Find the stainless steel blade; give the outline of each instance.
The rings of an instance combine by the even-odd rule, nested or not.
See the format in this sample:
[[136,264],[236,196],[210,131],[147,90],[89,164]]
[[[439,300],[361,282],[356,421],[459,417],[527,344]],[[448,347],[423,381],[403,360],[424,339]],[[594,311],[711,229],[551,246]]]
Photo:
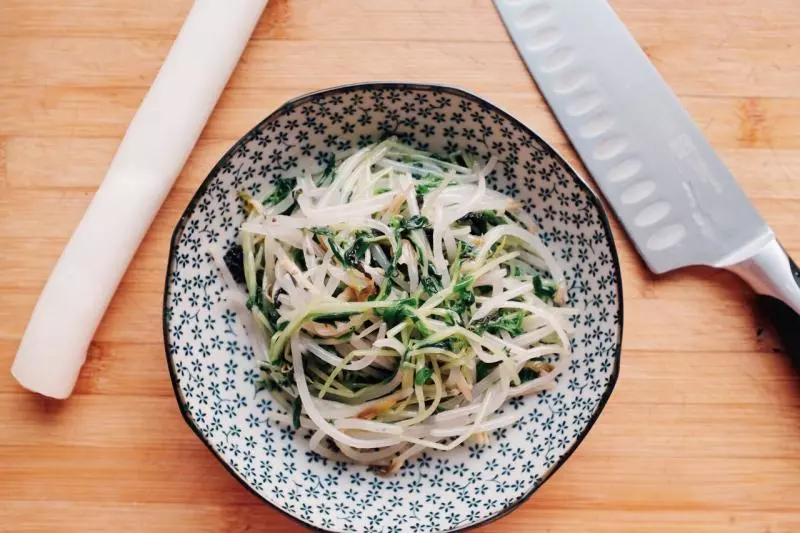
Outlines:
[[494,0],[509,33],[538,86],[579,155],[615,211],[638,250],[652,271],[659,273],[692,264],[726,266],[768,242],[774,236],[728,170],[606,0]]

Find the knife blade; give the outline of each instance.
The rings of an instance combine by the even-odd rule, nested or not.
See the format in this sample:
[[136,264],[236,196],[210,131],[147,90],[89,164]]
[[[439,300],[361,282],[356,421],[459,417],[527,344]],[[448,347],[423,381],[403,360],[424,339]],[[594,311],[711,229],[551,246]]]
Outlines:
[[786,254],[774,235],[679,101],[606,0],[495,0],[495,5],[519,53],[568,138],[623,225],[640,255],[653,272],[662,273],[689,265],[704,265],[729,269],[740,275],[757,293],[783,302],[774,309],[782,340],[800,368],[800,344],[794,331],[800,331],[800,271]]

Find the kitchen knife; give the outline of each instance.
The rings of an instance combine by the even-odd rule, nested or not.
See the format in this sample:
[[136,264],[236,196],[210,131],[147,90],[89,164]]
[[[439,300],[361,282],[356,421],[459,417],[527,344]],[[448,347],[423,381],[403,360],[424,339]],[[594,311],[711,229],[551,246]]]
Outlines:
[[789,257],[728,170],[606,0],[495,0],[496,7],[522,58],[566,134],[628,233],[640,255],[653,272],[662,273],[688,265],[705,265],[731,270],[744,279],[759,295],[796,367],[800,370],[800,270]]

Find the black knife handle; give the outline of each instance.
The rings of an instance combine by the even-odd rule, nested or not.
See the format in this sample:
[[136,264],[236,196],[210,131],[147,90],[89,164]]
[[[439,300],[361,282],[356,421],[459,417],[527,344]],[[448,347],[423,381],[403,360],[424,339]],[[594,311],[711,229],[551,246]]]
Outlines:
[[757,304],[758,309],[769,321],[774,328],[780,340],[783,350],[789,357],[797,375],[800,375],[800,316],[795,311],[782,301],[770,296],[764,296],[762,295],[758,297]]
[[783,351],[789,356],[794,367],[800,375],[800,269],[775,238],[771,238],[759,249],[745,258],[724,266],[740,276],[759,294],[758,305],[773,325],[783,346]]
[[[800,375],[800,315],[783,301],[773,296],[759,295],[757,299],[757,306],[759,310],[771,323],[781,342],[784,352],[789,356],[797,374]],[[789,267],[796,284],[800,289],[800,269],[793,260],[789,257]]]

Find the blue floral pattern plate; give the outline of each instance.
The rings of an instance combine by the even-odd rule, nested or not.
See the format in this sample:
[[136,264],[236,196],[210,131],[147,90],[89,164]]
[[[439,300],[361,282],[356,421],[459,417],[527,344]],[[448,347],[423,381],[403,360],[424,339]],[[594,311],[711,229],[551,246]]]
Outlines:
[[[613,389],[618,374],[622,333],[622,288],[618,259],[608,221],[596,196],[556,152],[518,120],[475,95],[455,88],[425,85],[382,83],[338,87],[303,96],[284,104],[240,140],[217,164],[189,204],[173,234],[164,299],[164,333],[167,357],[177,399],[187,423],[235,477],[259,497],[300,522],[320,530],[399,533],[460,530],[496,519],[524,501],[569,457],[594,423]],[[208,251],[213,245],[224,251],[235,242],[244,214],[236,193],[243,189],[255,195],[271,180],[294,176],[303,168],[314,170],[391,134],[415,148],[446,154],[461,151],[485,160],[494,154],[500,163],[488,178],[488,185],[519,200],[540,227],[540,236],[566,271],[570,304],[584,310],[572,319],[574,360],[553,391],[511,400],[503,409],[525,413],[515,425],[493,432],[490,445],[467,444],[449,453],[426,453],[405,465],[397,475],[385,478],[361,466],[328,460],[308,450],[308,433],[270,421],[268,412],[280,409],[262,387],[254,352],[238,323],[240,317],[221,300],[223,284]]]

